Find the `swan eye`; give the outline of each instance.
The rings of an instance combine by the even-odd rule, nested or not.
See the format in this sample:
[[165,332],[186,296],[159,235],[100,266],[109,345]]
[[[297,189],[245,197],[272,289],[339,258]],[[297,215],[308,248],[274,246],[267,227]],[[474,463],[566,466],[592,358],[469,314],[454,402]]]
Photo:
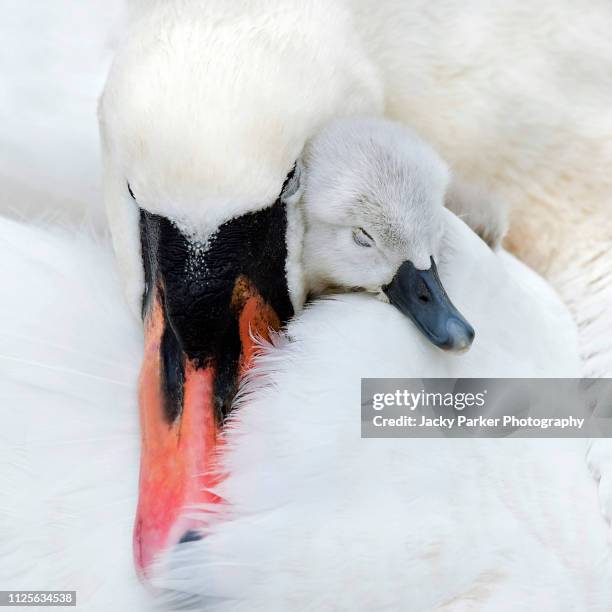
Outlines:
[[362,228],[354,228],[352,233],[354,242],[358,245],[362,247],[371,247],[374,243],[374,239]]
[[128,181],[127,185],[129,193],[131,197],[135,202],[136,200],[136,199],[132,189]]

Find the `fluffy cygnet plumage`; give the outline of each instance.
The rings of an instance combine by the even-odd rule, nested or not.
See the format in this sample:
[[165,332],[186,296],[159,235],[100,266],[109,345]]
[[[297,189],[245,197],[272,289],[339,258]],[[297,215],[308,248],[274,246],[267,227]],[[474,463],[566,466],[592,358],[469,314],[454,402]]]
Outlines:
[[[290,181],[286,193],[294,193],[299,181],[301,190],[298,207],[301,212],[302,228],[301,240],[288,245],[295,254],[295,244],[299,242],[301,283],[293,282],[292,287],[301,286],[305,295],[352,291],[365,291],[391,303],[411,319],[433,344],[446,350],[461,352],[469,349],[474,337],[474,330],[453,305],[439,279],[436,264],[444,248],[444,207],[451,176],[448,166],[434,150],[409,128],[386,120],[367,118],[350,118],[333,121],[307,144],[296,172],[300,179]],[[450,202],[482,235],[492,237],[490,244],[497,244],[502,234],[503,216],[490,215],[490,206],[482,206],[483,197],[472,198],[473,190],[453,188]]]
[[445,204],[456,213],[492,247],[499,246],[507,225],[505,211],[501,206],[491,207],[485,192],[452,178],[448,166],[437,153],[412,130],[400,124],[381,119],[348,119],[334,120],[308,143],[302,157],[304,172],[301,202],[305,227],[302,258],[306,288],[314,295],[336,290],[359,289],[382,295],[382,288],[390,282],[403,261],[410,260],[418,270],[430,268],[430,258],[437,258],[442,247],[443,227],[441,210]]

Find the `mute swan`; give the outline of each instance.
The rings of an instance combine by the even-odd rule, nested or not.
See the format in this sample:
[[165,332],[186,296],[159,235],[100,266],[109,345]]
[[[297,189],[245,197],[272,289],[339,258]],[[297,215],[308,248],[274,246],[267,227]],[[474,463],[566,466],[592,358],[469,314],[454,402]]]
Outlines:
[[[253,350],[252,333],[267,335],[269,327],[278,328],[301,306],[303,288],[286,265],[298,251],[284,240],[296,229],[279,196],[285,183],[284,198],[291,198],[291,171],[307,139],[332,118],[381,111],[379,86],[364,55],[360,63],[360,41],[353,32],[347,7],[332,8],[318,1],[309,6],[307,27],[300,23],[300,37],[293,36],[300,11],[281,3],[269,3],[263,11],[249,2],[223,9],[230,28],[217,25],[218,4],[186,3],[177,12],[172,3],[153,3],[142,10],[119,49],[100,103],[99,114],[103,147],[105,199],[118,260],[132,309],[145,317],[145,355],[139,382],[143,441],[139,509],[135,529],[135,558],[144,572],[158,550],[181,539],[190,529],[189,524],[178,520],[181,506],[215,500],[201,491],[210,489],[207,472],[215,451],[218,428],[231,405],[240,373],[247,369]],[[378,282],[378,291],[385,285],[390,300],[405,311],[436,344],[457,350],[468,348],[474,332],[449,301],[429,260],[435,240],[418,245],[414,226],[392,250],[384,244],[389,262]],[[431,173],[431,197],[442,198],[445,171],[422,144],[426,173]],[[258,84],[265,73],[284,86],[272,96]],[[406,302],[406,292],[427,286],[428,309],[415,298]],[[241,61],[201,65],[203,58],[230,54]],[[277,38],[281,48],[267,45],[262,30]],[[239,99],[239,110],[250,105],[249,113],[228,112]],[[334,45],[332,55],[317,53],[320,46]],[[332,270],[337,262],[330,261],[325,269]]]
[[[293,342],[270,350],[259,370],[276,388],[253,389],[228,434],[225,459],[231,473],[220,492],[230,504],[225,523],[212,525],[206,539],[180,547],[158,583],[162,588],[207,595],[223,610],[294,609],[310,605],[317,609],[431,609],[446,602],[446,609],[495,609],[606,610],[609,601],[605,535],[593,485],[584,465],[580,441],[454,441],[446,446],[421,440],[359,440],[358,378],[362,375],[429,375],[434,361],[447,376],[472,373],[524,375],[539,361],[542,375],[571,375],[577,366],[569,351],[576,338],[566,312],[547,285],[509,255],[491,253],[463,224],[445,212],[458,258],[440,261],[440,274],[457,303],[479,330],[473,349],[459,359],[439,352],[394,309],[364,295],[339,296],[307,309],[289,329]],[[9,510],[3,523],[1,580],[12,587],[77,588],[82,609],[148,611],[154,606],[132,573],[129,537],[136,496],[138,439],[134,382],[141,353],[140,324],[127,316],[106,246],[56,229],[43,230],[2,220],[3,272],[0,306],[3,339],[2,398],[4,467],[1,507]],[[488,340],[509,348],[524,335],[524,359],[499,362],[499,348],[487,349]],[[480,315],[511,296],[517,308],[504,313],[506,326]],[[470,280],[487,278],[493,270],[494,287],[475,282],[466,293]],[[568,357],[564,364],[550,359],[549,350]],[[527,337],[546,337],[549,351]],[[36,299],[23,300],[25,290],[35,291]],[[248,602],[213,599],[229,595]],[[329,370],[339,375],[329,382]]]
[[[92,283],[92,279],[90,275],[87,275],[80,279],[81,287],[88,286],[88,282],[90,287],[94,289],[98,289],[97,285]],[[95,303],[91,305],[93,309],[92,312],[97,312],[99,317],[100,322],[104,322],[104,318],[105,314],[103,310],[96,310],[96,307],[100,304]],[[29,235],[26,230],[23,235],[24,244],[32,240],[38,236]],[[52,306],[56,305],[61,307],[61,305],[54,301],[52,297],[54,292],[51,292],[45,295],[49,295],[49,304]],[[111,327],[105,328],[108,332],[108,338],[113,337],[113,332],[111,331],[115,328]],[[117,346],[123,346],[121,343],[126,339],[122,338],[118,338]],[[91,351],[91,344],[89,340],[87,343],[87,351]],[[76,532],[82,534],[82,536],[89,535],[86,531]],[[66,315],[61,312],[57,314],[60,319]],[[78,257],[78,254],[71,252],[70,255],[72,257]],[[69,519],[63,515],[62,520],[68,522]],[[16,304],[16,308],[22,309],[20,304]],[[84,340],[87,335],[83,333],[81,336]],[[29,425],[36,425],[36,418],[31,424]],[[23,529],[22,533],[27,535],[27,530]],[[24,278],[27,276],[23,273],[21,276]],[[88,327],[84,325],[82,329],[84,330]],[[24,541],[29,542],[27,536]],[[86,540],[86,537],[82,537],[81,540]],[[120,242],[120,240],[116,237],[116,241]],[[76,327],[70,327],[70,329],[76,329]],[[41,339],[44,334],[40,334]],[[69,256],[68,261],[71,261]],[[24,544],[21,541],[20,544]],[[36,552],[34,551],[34,557]],[[61,558],[60,560],[60,566],[61,564]],[[78,284],[74,286],[79,286]],[[104,295],[103,293],[99,295]],[[36,525],[34,523],[33,527]],[[41,484],[45,484],[44,482]],[[17,310],[14,311],[17,312]],[[108,608],[103,609],[109,609]]]
[[[363,296],[344,296],[311,308],[288,329],[295,342],[272,351],[261,372],[280,392],[272,395],[268,387],[256,388],[228,434],[226,459],[231,474],[218,491],[231,506],[226,522],[213,525],[204,541],[181,544],[159,584],[167,589],[215,598],[215,604],[229,609],[266,610],[314,604],[372,610],[410,600],[416,607],[476,600],[481,605],[533,607],[543,596],[573,609],[587,601],[592,610],[608,604],[607,574],[598,575],[591,559],[604,558],[605,545],[592,485],[581,468],[579,443],[531,446],[521,441],[503,453],[491,443],[452,449],[420,444],[372,444],[369,453],[354,445],[357,378],[363,374],[429,375],[574,375],[578,367],[572,322],[552,291],[536,276],[506,254],[495,255],[449,212],[441,208],[452,257],[440,259],[440,274],[457,303],[479,329],[478,343],[460,360],[442,355],[389,306]],[[17,397],[30,397],[16,429],[30,466],[8,474],[22,491],[43,490],[51,516],[40,529],[40,513],[25,500],[8,525],[20,539],[13,552],[22,566],[39,557],[41,540],[57,563],[52,567],[43,561],[25,572],[50,587],[76,580],[86,604],[106,610],[120,583],[129,610],[149,609],[151,604],[126,576],[126,550],[117,558],[115,546],[121,547],[133,498],[126,488],[114,487],[111,480],[136,475],[128,470],[137,446],[134,427],[116,430],[126,415],[108,414],[106,402],[116,402],[124,388],[129,409],[137,351],[138,331],[126,321],[119,328],[118,297],[99,292],[101,273],[108,260],[90,261],[63,239],[45,240],[44,232],[4,225],[6,238],[14,245],[28,245],[27,257],[20,248],[7,249],[5,307],[7,315],[19,316],[21,330],[33,329],[35,340],[64,344],[70,335],[60,380],[56,368],[50,380],[35,382],[47,397],[50,384],[60,393],[59,413],[72,406],[74,416],[57,424],[69,426],[58,464],[74,468],[82,432],[114,432],[101,457],[102,469],[109,470],[108,455],[124,439],[127,452],[113,468],[107,490],[94,485],[87,470],[67,469],[67,477],[54,486],[47,444],[57,443],[57,429],[46,432],[36,411],[40,406],[30,360],[40,349],[19,339],[12,344],[10,377]],[[84,423],[80,416],[84,399],[80,393],[73,403],[74,377],[83,362],[81,351],[109,359],[89,364],[87,380],[105,376],[93,390],[76,385],[98,409],[95,423]],[[108,528],[108,537],[91,539],[91,511],[123,509],[123,526],[116,540],[108,515],[100,519]],[[83,295],[87,300],[70,300],[78,310],[68,310],[49,271],[60,269],[68,280],[61,294]],[[84,563],[82,546],[109,545],[95,569]],[[24,301],[15,286],[26,277],[38,298]],[[529,470],[517,475],[514,463],[519,449],[527,467],[539,466],[537,475]],[[399,569],[385,580],[368,572],[375,566]],[[500,304],[504,327],[489,316],[493,302]],[[66,494],[76,486],[91,488],[91,497]],[[87,332],[92,316],[98,321],[99,341]],[[340,366],[338,389],[324,374]],[[124,384],[110,390],[107,377],[119,373]],[[564,528],[551,530],[546,525],[552,513]],[[127,368],[115,367],[125,353],[132,356]],[[360,588],[339,591],[337,586],[350,580]],[[63,526],[59,543],[48,523]],[[544,586],[531,582],[535,563]],[[35,483],[27,478],[40,472],[51,476]],[[45,333],[44,314],[55,322]],[[505,485],[492,487],[491,473]],[[585,507],[594,520],[584,526]],[[267,421],[274,413],[279,419],[275,428]],[[380,519],[367,528],[366,515]],[[559,461],[563,461],[567,471],[559,478]],[[28,440],[45,441],[41,451]],[[444,578],[428,583],[432,571]],[[414,520],[415,528],[404,529],[406,519]],[[395,527],[390,531],[381,529],[381,521]],[[101,575],[113,586],[100,587]],[[468,541],[474,555],[466,559]],[[114,306],[109,320],[106,302]],[[296,383],[297,372],[307,389]],[[318,411],[304,409],[311,401]],[[530,565],[521,556],[528,549]],[[303,535],[315,536],[314,546]],[[490,470],[475,469],[487,462]],[[82,252],[96,251],[90,244]]]
[[[267,334],[267,329],[249,314],[250,300],[273,320],[300,309],[305,295],[317,295],[331,288],[335,291],[361,290],[376,294],[408,316],[433,344],[446,350],[465,351],[471,345],[475,331],[450,301],[440,281],[435,262],[442,251],[442,210],[449,173],[443,161],[417,135],[397,124],[377,119],[347,119],[330,123],[309,144],[301,165],[288,177],[279,200],[259,222],[249,226],[257,232],[246,236],[240,226],[249,216],[226,223],[213,237],[192,237],[186,219],[179,221],[183,228],[164,217],[140,210],[145,280],[143,312],[149,333],[141,382],[144,446],[140,502],[135,537],[136,557],[140,568],[146,570],[157,550],[190,536],[190,524],[177,518],[182,506],[216,499],[200,491],[215,484],[205,479],[186,494],[175,488],[196,481],[195,474],[210,470],[219,425],[227,415],[238,370],[248,366],[249,350],[233,353],[233,344],[239,337],[244,346],[250,347],[253,320],[258,324],[257,333]],[[186,419],[187,396],[193,394],[188,377],[211,376],[214,412],[195,427]],[[191,453],[204,442],[209,454],[188,458],[178,474],[166,474],[163,469],[174,464],[174,447],[167,440],[166,423],[178,428],[183,439],[192,431],[181,453]],[[278,274],[275,284],[265,283],[265,272]],[[271,231],[276,231],[277,246],[270,249]],[[161,405],[164,417],[161,427],[155,411]],[[129,183],[127,189],[134,201],[139,201]],[[169,501],[176,505],[168,521]],[[224,309],[230,310],[230,318],[218,315]],[[232,252],[226,256],[228,234]],[[212,393],[205,386],[198,396]],[[231,311],[240,313],[234,324]],[[245,254],[254,261],[240,261]],[[278,295],[289,297],[277,303]],[[236,234],[244,241],[238,246]]]
[[[473,348],[460,360],[437,351],[393,310],[365,296],[353,295],[317,303],[288,325],[291,342],[267,349],[225,436],[222,470],[228,475],[216,490],[227,504],[204,530],[204,539],[181,545],[168,556],[153,584],[170,591],[175,606],[181,599],[178,593],[201,597],[198,609],[231,610],[366,610],[606,610],[610,600],[610,564],[604,524],[597,508],[596,493],[583,462],[584,441],[506,440],[360,440],[360,376],[550,375],[574,377],[579,370],[575,332],[566,311],[545,283],[509,256],[490,253],[464,225],[447,213],[449,243],[453,245],[453,259],[441,267],[441,276],[479,332]],[[499,307],[503,325],[489,313]]]
[[[233,3],[169,2],[141,3],[118,50],[101,99],[99,111],[103,150],[105,201],[124,286],[133,311],[140,315],[146,285],[145,357],[140,378],[143,443],[139,506],[134,537],[136,565],[144,571],[157,551],[183,537],[190,525],[176,523],[182,505],[211,500],[200,492],[209,485],[206,475],[214,453],[218,422],[231,403],[239,372],[248,364],[253,348],[250,333],[266,334],[269,327],[277,327],[294,313],[285,276],[286,243],[284,238],[287,219],[278,195],[306,140],[326,122],[337,115],[380,114],[382,97],[376,78],[354,32],[347,7],[316,0],[298,9],[279,0],[261,5],[241,0]],[[161,271],[164,287],[162,296],[157,278],[144,275]],[[275,84],[272,88],[260,87],[267,78]],[[180,322],[180,344],[175,335]],[[204,473],[200,482],[190,477]]]
[[[206,538],[198,545],[191,534],[171,556],[156,584],[168,590],[205,598],[230,609],[260,610],[298,608],[315,599],[324,610],[337,595],[337,584],[352,574],[364,575],[364,559],[343,559],[330,532],[325,540],[335,565],[340,558],[347,574],[336,574],[332,584],[326,576],[334,575],[305,537],[317,526],[301,519],[304,498],[293,491],[292,481],[309,490],[304,479],[291,470],[312,472],[309,508],[318,521],[337,526],[342,522],[333,510],[328,512],[328,475],[335,483],[337,470],[373,474],[377,465],[393,471],[391,457],[382,451],[379,465],[373,455],[358,459],[361,443],[349,426],[351,415],[356,416],[359,375],[465,376],[474,375],[532,376],[536,375],[577,376],[579,371],[575,330],[568,314],[545,284],[506,254],[495,255],[442,205],[445,177],[436,160],[418,150],[424,178],[433,180],[431,198],[422,210],[413,198],[414,209],[422,214],[439,212],[446,231],[445,249],[440,249],[442,278],[463,301],[462,308],[478,321],[479,343],[461,360],[443,357],[401,320],[375,310],[389,306],[356,296],[339,298],[328,304],[316,304],[289,326],[288,333],[295,343],[273,351],[262,369],[255,369],[254,381],[269,368],[265,386],[251,389],[248,402],[226,437],[227,456],[222,464],[229,475],[208,498],[227,500],[229,513],[218,507],[219,523],[205,527]],[[309,145],[304,161],[302,205],[306,235],[319,213],[335,220],[347,193],[360,197],[381,178],[374,171],[382,172],[390,194],[396,186],[384,172],[386,163],[394,170],[400,186],[405,186],[397,146],[386,149],[376,142],[376,131],[398,129],[387,122],[346,120],[334,123]],[[579,583],[586,578],[595,601],[603,601],[605,579],[600,581],[588,558],[579,569],[566,570],[550,549],[574,550],[573,546],[548,534],[540,548],[520,535],[520,520],[509,533],[531,548],[550,584],[569,583],[560,596],[573,604],[587,599]],[[281,419],[282,427],[270,429],[271,451],[263,453],[260,445],[268,433],[256,434],[267,420],[265,404],[283,405],[302,432],[302,442],[289,449],[297,431]],[[516,555],[505,532],[500,541],[491,534],[494,544],[480,543],[479,557],[470,565],[471,587],[479,574],[488,572],[499,545],[510,556]],[[369,600],[350,595],[341,607],[379,609],[381,592],[364,578]],[[498,602],[506,590],[533,570],[505,568],[491,597]],[[449,459],[467,456],[469,463],[492,452],[492,448],[478,446],[449,453]],[[423,605],[442,603],[462,590],[455,582],[447,591],[424,595]],[[601,554],[605,547],[599,526],[587,534],[589,553]],[[550,588],[530,584],[524,597],[527,606],[546,595],[551,597]],[[289,556],[311,560],[304,568],[292,572],[284,554],[288,541],[304,541],[290,547]],[[384,500],[384,507],[404,513],[407,500],[390,493],[376,497]],[[507,513],[494,492],[486,503],[494,523]],[[360,145],[360,137],[367,141],[366,155],[357,158],[361,172],[354,172],[355,158],[346,158],[345,151]],[[438,568],[457,564],[457,543],[444,550]],[[304,261],[317,254],[318,230],[305,239]],[[586,504],[594,493],[583,468],[577,475]],[[397,200],[377,196],[379,206],[369,222],[389,211]],[[378,528],[365,533],[359,547],[375,546],[382,531]],[[355,507],[350,486],[331,504]],[[447,449],[435,445],[420,447],[421,460],[432,452],[446,456]],[[558,447],[574,459],[579,455],[580,443],[570,442]],[[331,453],[339,455],[325,473],[321,473],[321,461]],[[338,364],[340,382],[329,380],[330,359]],[[397,590],[391,599],[405,596],[416,585],[404,577],[406,591]],[[326,169],[335,165],[339,178],[330,188]],[[409,459],[396,444],[391,455],[402,464]],[[408,164],[413,180],[409,194],[420,194],[413,165]],[[517,443],[523,452],[539,458],[539,448]],[[332,437],[312,436],[314,422],[321,431],[332,428]],[[526,507],[547,505],[548,499],[525,500]],[[406,562],[421,553],[406,542],[401,547],[410,550]],[[466,485],[464,504],[470,505],[470,492],[480,485]],[[353,220],[339,230],[352,239]],[[355,210],[351,202],[352,218],[364,219],[362,208]],[[419,229],[437,227],[425,216]],[[189,507],[185,510],[193,526],[199,522]],[[285,591],[277,577],[283,573],[290,585]],[[291,191],[299,180],[294,175],[285,187]],[[320,456],[310,461],[312,443]],[[504,324],[488,315],[494,308]],[[332,403],[334,415],[321,420]],[[414,148],[414,143],[400,130],[403,140]],[[309,416],[302,424],[294,411]],[[567,505],[566,491],[559,491],[563,504]],[[255,571],[253,554],[259,558],[259,571]],[[499,468],[503,474],[510,467],[502,461]],[[331,285],[346,282],[341,275]],[[468,528],[461,537],[475,536]],[[345,347],[334,349],[342,337]],[[362,355],[357,363],[348,356]],[[367,461],[370,473],[360,462]]]
[[[532,609],[545,600],[551,610],[605,609],[611,592],[603,521],[596,510],[595,490],[582,464],[584,441],[486,441],[360,440],[360,377],[550,376],[578,376],[580,369],[576,332],[568,313],[545,283],[507,254],[490,252],[460,221],[440,206],[445,233],[440,276],[479,330],[478,341],[467,355],[458,360],[437,351],[393,310],[366,296],[352,295],[316,303],[287,325],[291,342],[265,348],[225,433],[221,469],[227,476],[214,490],[225,502],[214,515],[204,514],[204,539],[181,544],[169,553],[152,582],[168,592],[170,607],[182,605],[183,597],[198,609],[261,611],[312,608],[320,610],[457,609],[471,601],[475,609]],[[344,153],[360,144],[354,133],[372,138],[371,128],[390,129],[389,123],[342,120],[313,140],[307,156],[304,201],[314,212],[326,213],[349,195],[362,194],[364,183],[371,185],[385,163],[396,170],[394,155],[373,145],[361,161],[360,172],[347,172]],[[545,486],[532,488],[524,472],[515,473],[518,455],[530,466],[537,465]],[[564,524],[574,515],[595,518],[587,529]],[[546,525],[551,513],[563,522],[564,535]],[[571,487],[559,480],[559,461],[571,474]],[[327,168],[337,163],[339,180],[329,185]],[[431,574],[445,576],[441,584],[429,582]],[[470,471],[485,462],[487,469]]]
[[[173,310],[183,311],[189,329],[217,329],[221,333],[205,338],[191,337],[191,353],[196,363],[215,361],[215,371],[187,367],[183,386],[180,362],[160,311],[146,328],[148,337],[142,389],[156,389],[159,375],[158,360],[163,359],[173,374],[163,396],[143,397],[149,428],[167,430],[159,417],[169,406],[171,416],[182,400],[196,402],[184,414],[206,414],[209,420],[226,409],[235,389],[237,371],[247,364],[253,349],[246,330],[264,333],[268,326],[283,323],[294,309],[278,265],[262,266],[255,260],[280,263],[284,254],[273,229],[283,223],[278,207],[271,207],[307,138],[333,117],[380,113],[402,107],[393,105],[388,73],[381,73],[374,35],[356,32],[352,5],[312,2],[306,8],[284,3],[267,3],[263,10],[249,3],[181,3],[179,12],[173,3],[157,2],[143,4],[130,23],[129,33],[119,50],[99,107],[105,167],[105,190],[114,242],[130,303],[139,312],[144,283],[140,246],[140,228],[146,236],[147,219],[130,196],[130,187],[140,206],[154,215],[172,218],[195,238],[192,262],[202,272],[200,253],[211,235],[221,254],[230,236],[242,235],[249,248],[256,246],[256,254],[241,252],[238,263],[221,282],[227,292],[221,303],[209,302],[209,293],[197,319],[173,296],[187,295],[183,281],[171,287]],[[165,540],[183,502],[200,495],[184,489],[185,480],[178,469],[170,479],[172,487],[162,472],[158,484],[151,483],[144,507],[152,505],[160,515],[148,529],[154,543],[144,556],[150,561],[154,550]],[[145,444],[144,466],[168,464],[167,451],[188,471],[202,471],[200,461],[212,448],[214,440],[185,436],[179,456],[169,451],[179,429],[174,427],[155,452]],[[239,282],[238,270],[248,258],[258,275],[258,284]],[[229,308],[234,286],[240,299],[237,312]],[[272,91],[260,85],[266,79],[275,84]],[[210,57],[225,58],[223,62],[205,61]],[[156,515],[143,509],[140,517]],[[183,429],[198,430],[198,424]]]

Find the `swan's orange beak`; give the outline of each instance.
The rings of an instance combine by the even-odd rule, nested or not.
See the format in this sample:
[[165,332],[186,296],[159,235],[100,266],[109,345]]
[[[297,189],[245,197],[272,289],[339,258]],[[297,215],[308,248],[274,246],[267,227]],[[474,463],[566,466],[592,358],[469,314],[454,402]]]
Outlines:
[[279,199],[273,205],[229,220],[204,240],[185,234],[172,220],[140,209],[141,248],[144,276],[143,311],[145,350],[139,385],[139,403],[141,423],[141,462],[138,506],[134,534],[135,562],[139,575],[149,577],[154,560],[181,542],[199,538],[210,512],[217,510],[220,501],[216,488],[223,476],[218,462],[223,421],[231,409],[240,377],[250,365],[256,347],[253,337],[269,338],[269,329],[277,330],[293,313],[286,277],[286,237],[287,217],[285,204]]
[[[133,543],[136,566],[140,576],[148,577],[155,558],[180,542],[198,537],[197,530],[205,524],[205,513],[222,500],[213,492],[221,477],[217,468],[222,416],[219,412],[220,389],[215,362],[201,363],[189,358],[182,349],[165,315],[163,291],[156,287],[145,321],[145,349],[140,378],[139,395],[142,445],[138,504]],[[241,276],[236,279],[230,307],[239,330],[241,348],[236,378],[248,368],[255,350],[252,334],[268,338],[269,328],[279,329],[280,321],[273,309],[266,303],[248,278]]]

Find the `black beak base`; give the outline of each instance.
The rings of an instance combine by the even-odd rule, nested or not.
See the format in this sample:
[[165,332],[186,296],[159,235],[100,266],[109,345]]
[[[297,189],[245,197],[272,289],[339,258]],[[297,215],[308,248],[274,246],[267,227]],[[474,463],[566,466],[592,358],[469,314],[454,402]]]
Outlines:
[[399,268],[391,283],[382,288],[390,302],[404,314],[408,316],[432,343],[443,350],[458,352],[463,352],[469,350],[475,335],[474,329],[451,302],[439,278],[435,262],[432,256],[430,269],[424,270],[417,270],[411,261],[404,262]]

